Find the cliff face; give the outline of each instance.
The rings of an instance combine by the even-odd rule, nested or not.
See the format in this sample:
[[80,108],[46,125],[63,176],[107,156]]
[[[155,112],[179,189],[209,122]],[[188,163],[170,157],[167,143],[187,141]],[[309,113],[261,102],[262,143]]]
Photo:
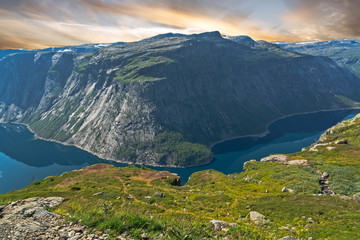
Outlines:
[[204,163],[212,159],[211,153],[202,144],[207,145],[231,137],[262,132],[270,121],[289,114],[343,107],[346,105],[336,98],[336,94],[355,100],[359,89],[358,79],[348,71],[339,67],[330,59],[299,54],[280,49],[276,45],[260,42],[253,44],[222,38],[218,32],[187,36],[170,34],[162,35],[138,42],[106,47],[93,53],[35,52],[12,55],[0,60],[0,118],[2,122],[26,122],[39,136],[73,144],[106,158],[145,164],[185,166]]

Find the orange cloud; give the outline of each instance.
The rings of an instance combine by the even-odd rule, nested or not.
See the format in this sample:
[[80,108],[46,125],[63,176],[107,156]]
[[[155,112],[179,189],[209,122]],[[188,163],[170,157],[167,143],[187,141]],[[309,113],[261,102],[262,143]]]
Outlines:
[[70,45],[100,42],[133,41],[163,33],[170,32],[184,33],[186,34],[217,30],[226,35],[248,35],[257,40],[278,41],[324,40],[355,36],[360,36],[357,24],[360,20],[356,10],[360,8],[358,1],[352,0],[291,0],[287,1],[289,11],[284,14],[283,18],[273,16],[273,20],[279,18],[279,23],[267,22],[263,17],[261,21],[251,14],[263,6],[260,0],[249,1],[241,0],[188,0],[184,1],[164,0],[133,0],[129,1],[101,0],[15,0],[2,2],[0,6],[0,49],[15,48],[38,48],[52,46]]
[[293,35],[302,36],[307,40],[328,40],[344,38],[360,38],[360,32],[359,24],[360,20],[360,1],[356,0],[328,0],[324,1],[304,0],[292,0],[289,6],[293,9],[284,15],[284,23],[288,23],[287,28]]

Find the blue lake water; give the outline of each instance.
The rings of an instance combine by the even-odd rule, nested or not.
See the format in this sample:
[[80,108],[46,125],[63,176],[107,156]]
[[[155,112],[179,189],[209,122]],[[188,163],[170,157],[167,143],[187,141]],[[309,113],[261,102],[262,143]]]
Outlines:
[[[317,113],[298,115],[279,120],[273,123],[269,127],[269,134],[263,137],[244,137],[228,141],[215,145],[212,149],[216,159],[210,164],[202,166],[189,168],[166,168],[154,167],[154,169],[161,170],[167,170],[171,172],[176,173],[181,177],[183,183],[185,183],[190,175],[195,172],[208,169],[214,169],[222,172],[228,174],[242,171],[243,163],[252,159],[260,160],[261,158],[273,153],[289,153],[296,152],[316,141],[323,131],[344,119],[353,117],[357,111],[344,110],[340,111],[322,112]],[[82,168],[89,165],[97,163],[109,163],[119,166],[126,166],[126,164],[121,164],[101,159],[87,152],[72,146],[67,146],[53,142],[35,139],[34,136],[25,126],[13,124],[0,124],[0,193],[5,193],[9,191],[27,186],[32,182],[53,175],[60,175],[64,172]]]

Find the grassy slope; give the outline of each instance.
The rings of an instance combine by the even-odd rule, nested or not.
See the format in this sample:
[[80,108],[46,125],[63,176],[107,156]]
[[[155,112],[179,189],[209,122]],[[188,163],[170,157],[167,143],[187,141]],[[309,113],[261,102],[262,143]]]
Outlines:
[[[288,155],[290,159],[307,159],[311,166],[289,166],[278,163],[262,162],[247,162],[245,172],[228,175],[212,170],[194,173],[185,186],[174,186],[170,184],[177,177],[167,172],[158,172],[150,169],[133,167],[117,168],[105,164],[91,166],[79,171],[68,172],[58,177],[51,177],[38,181],[23,189],[0,195],[0,203],[36,196],[64,196],[67,200],[56,212],[67,216],[74,221],[80,220],[83,224],[103,230],[110,229],[114,235],[126,232],[138,239],[144,231],[152,238],[162,233],[164,239],[198,239],[228,236],[229,239],[272,239],[290,235],[305,239],[309,237],[316,239],[360,239],[360,203],[337,196],[324,196],[312,195],[321,192],[319,184],[320,172],[328,171],[330,175],[330,187],[337,193],[343,195],[351,195],[360,191],[360,163],[359,159],[360,145],[359,139],[360,117],[340,124],[329,130],[322,138],[323,143],[332,142],[328,146],[319,146],[317,152],[309,151],[310,147],[299,153]],[[227,232],[213,232],[208,223],[213,219],[239,223],[238,227]],[[271,220],[270,224],[260,227],[253,225],[246,217],[250,209],[262,213]],[[348,139],[348,144],[334,144],[335,140]],[[293,189],[294,193],[280,191],[284,186]],[[154,192],[164,192],[165,197],[153,197]],[[311,218],[315,221],[309,225],[307,218]],[[330,151],[325,148],[329,146],[336,147]],[[285,230],[280,227],[287,227],[294,230]],[[104,192],[94,197],[93,193]],[[150,200],[147,196],[153,196]]]

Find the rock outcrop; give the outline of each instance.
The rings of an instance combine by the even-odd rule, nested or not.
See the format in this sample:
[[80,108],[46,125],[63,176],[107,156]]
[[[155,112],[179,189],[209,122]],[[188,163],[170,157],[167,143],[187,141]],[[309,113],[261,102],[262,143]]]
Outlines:
[[320,179],[319,182],[321,189],[321,193],[325,195],[335,195],[334,191],[331,190],[330,186],[329,175],[330,177],[329,173],[325,172],[324,172],[321,177],[321,181]]
[[229,223],[224,221],[216,220],[211,220],[210,223],[212,225],[212,229],[216,231],[227,229],[231,227],[236,227],[238,226],[237,223]]
[[260,161],[263,162],[277,162],[285,165],[298,166],[302,165],[303,166],[310,166],[309,162],[308,161],[304,159],[288,160],[286,155],[277,154],[279,155],[271,155],[267,157],[262,158]]
[[89,229],[81,225],[67,222],[59,215],[48,211],[47,208],[55,208],[65,200],[60,197],[49,197],[47,198],[31,198],[10,203],[4,206],[0,207],[0,239],[15,240],[33,240],[62,239],[75,240],[84,239],[88,240],[97,239],[106,239],[109,235],[100,233],[96,234],[91,233]]

